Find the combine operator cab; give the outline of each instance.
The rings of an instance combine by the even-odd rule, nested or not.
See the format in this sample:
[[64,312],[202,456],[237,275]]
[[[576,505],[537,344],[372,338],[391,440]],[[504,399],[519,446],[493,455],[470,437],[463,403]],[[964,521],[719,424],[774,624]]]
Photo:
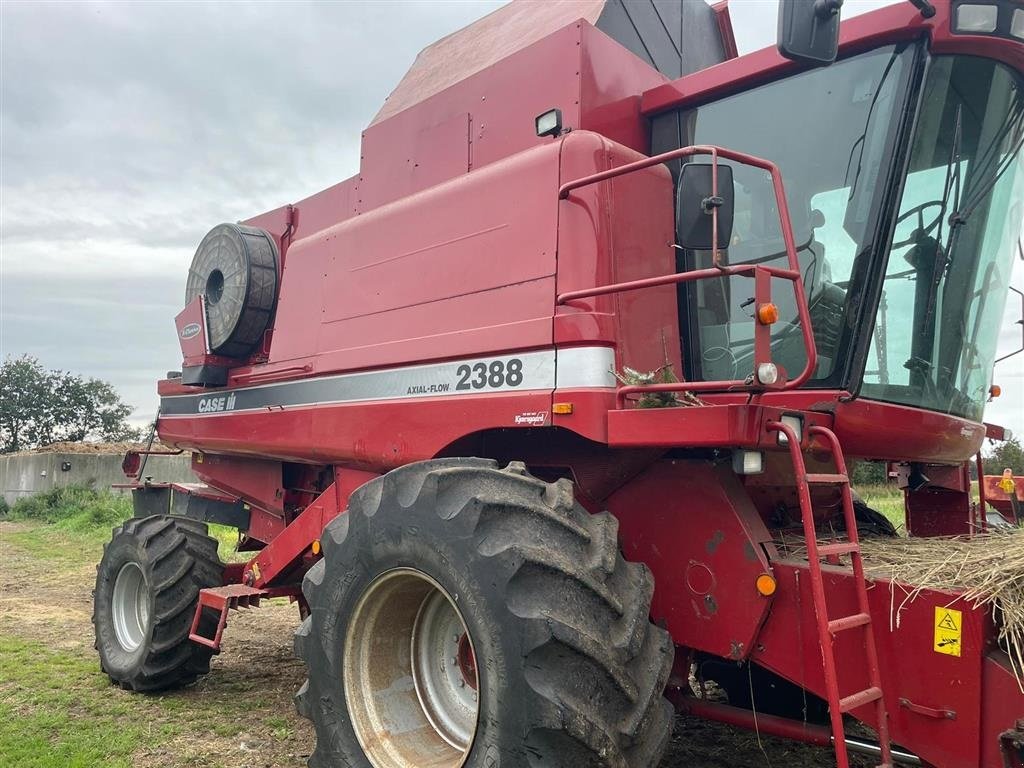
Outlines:
[[[773,160],[782,172],[794,239],[817,351],[817,364],[805,388],[843,390],[870,399],[931,410],[979,421],[989,394],[997,338],[1024,210],[1024,164],[1020,152],[1024,128],[1024,84],[1020,74],[1001,62],[967,55],[929,53],[925,39],[879,47],[844,59],[829,67],[804,72],[740,93],[661,113],[652,119],[652,150],[658,154],[682,146],[712,143]],[[679,286],[680,327],[689,330],[682,342],[687,379],[732,381],[754,371],[754,305],[749,279],[726,277]],[[721,161],[733,167],[733,228],[720,263],[789,266],[771,178],[758,168]],[[779,312],[771,333],[771,358],[788,372],[801,371],[808,362],[796,300],[787,293],[774,300]],[[685,249],[677,255],[680,272],[712,266],[711,252]],[[682,169],[678,159],[671,164],[676,180]]]

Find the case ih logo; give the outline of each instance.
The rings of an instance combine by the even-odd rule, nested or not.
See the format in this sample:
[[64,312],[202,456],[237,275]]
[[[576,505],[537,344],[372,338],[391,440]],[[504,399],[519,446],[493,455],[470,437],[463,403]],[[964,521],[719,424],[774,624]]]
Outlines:
[[236,396],[233,392],[232,394],[226,396],[210,397],[206,397],[199,400],[198,409],[198,413],[209,413],[231,411],[235,408]]
[[181,331],[179,336],[183,339],[189,339],[199,334],[201,330],[199,323],[188,323]]

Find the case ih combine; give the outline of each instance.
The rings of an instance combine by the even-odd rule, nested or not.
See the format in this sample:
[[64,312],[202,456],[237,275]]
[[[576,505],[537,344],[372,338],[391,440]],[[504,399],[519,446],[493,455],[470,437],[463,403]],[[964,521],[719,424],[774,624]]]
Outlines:
[[[968,467],[989,432],[982,418],[1024,200],[1024,6],[1013,0],[916,0],[839,22],[837,1],[782,2],[779,46],[737,58],[725,3],[586,1],[511,4],[424,50],[363,135],[360,174],[301,201],[208,233],[189,270],[185,310],[177,318],[184,367],[160,382],[159,439],[193,455],[196,485],[150,483],[137,453],[125,459],[135,483],[136,517],[117,529],[99,567],[94,621],[103,669],[121,686],[147,692],[189,683],[208,671],[231,609],[288,595],[302,614],[294,645],[310,673],[295,700],[318,734],[311,767],[656,766],[676,710],[834,746],[840,767],[853,749],[892,762],[960,768],[1021,766],[1024,740],[1024,694],[996,637],[998,618],[949,591],[925,590],[895,611],[892,583],[864,575],[856,527],[872,523],[851,497],[849,459],[884,459],[900,466],[911,536],[969,533],[981,522],[972,511]],[[205,523],[234,525],[248,562],[222,565]],[[692,695],[690,671],[725,688],[730,705]],[[874,729],[878,740],[852,739],[843,730],[852,718]],[[792,531],[807,538],[801,556],[778,543]]]

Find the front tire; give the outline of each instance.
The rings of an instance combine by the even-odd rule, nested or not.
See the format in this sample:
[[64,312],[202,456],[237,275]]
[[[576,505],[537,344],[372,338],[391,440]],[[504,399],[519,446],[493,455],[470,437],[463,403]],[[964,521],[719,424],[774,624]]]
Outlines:
[[648,768],[658,763],[670,733],[672,708],[662,696],[675,652],[669,635],[648,621],[654,581],[645,565],[626,563],[619,553],[616,519],[608,514],[590,515],[575,502],[571,482],[546,483],[529,475],[520,463],[501,469],[489,459],[445,459],[409,465],[369,482],[350,497],[348,511],[331,522],[322,534],[323,558],[308,572],[302,589],[312,610],[295,635],[296,654],[305,661],[310,675],[296,697],[297,710],[315,723],[318,744],[308,763],[313,768],[340,766],[467,768],[585,767]]
[[201,589],[222,585],[223,566],[217,554],[217,541],[208,536],[205,524],[181,518],[154,516],[130,519],[115,530],[98,567],[94,596],[95,646],[100,655],[101,667],[114,683],[131,690],[150,692],[187,685],[208,672],[212,650],[188,640]]

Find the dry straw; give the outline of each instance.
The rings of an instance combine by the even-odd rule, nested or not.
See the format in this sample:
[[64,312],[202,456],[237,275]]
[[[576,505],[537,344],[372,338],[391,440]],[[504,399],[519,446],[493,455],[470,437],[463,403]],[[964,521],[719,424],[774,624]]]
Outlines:
[[[998,643],[1008,653],[1018,683],[1024,692],[1024,528],[994,530],[968,537],[893,538],[877,537],[861,539],[861,548],[866,570],[870,576],[895,581],[891,623],[898,627],[900,609],[917,597],[921,590],[948,590],[960,592],[963,600],[977,608],[991,607],[998,629]],[[902,597],[897,598],[895,590],[902,590]]]
[[[942,590],[960,593],[957,598],[976,608],[990,608],[998,629],[997,643],[1008,653],[1017,682],[1024,692],[1024,528],[992,529],[972,536],[907,538],[903,537],[864,537],[860,542],[867,576],[891,581],[890,629],[899,628],[902,609],[917,598],[922,590]],[[779,543],[789,556],[806,557],[806,548],[802,537],[786,537]]]

